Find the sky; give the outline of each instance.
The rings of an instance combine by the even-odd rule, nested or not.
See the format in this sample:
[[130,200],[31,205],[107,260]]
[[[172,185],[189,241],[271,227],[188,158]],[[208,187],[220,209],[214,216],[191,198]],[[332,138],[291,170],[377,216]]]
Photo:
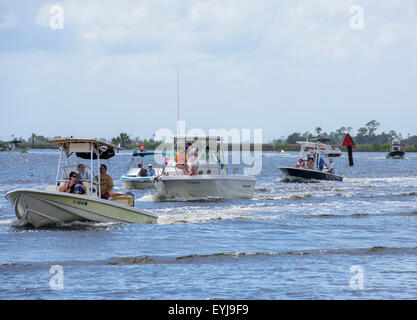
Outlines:
[[209,0],[144,0],[68,0],[56,1],[0,0],[0,139],[6,140],[13,136],[27,138],[33,133],[47,137],[68,136],[111,138],[125,132],[132,136],[149,139],[160,128],[176,129],[178,96],[177,73],[179,69],[179,118],[185,121],[187,130],[197,128],[206,132],[210,129],[261,129],[264,142],[298,132],[313,132],[317,126],[330,133],[343,126],[353,128],[353,133],[372,119],[382,123],[379,132],[393,130],[406,135],[417,135],[415,121],[417,114],[417,0]]

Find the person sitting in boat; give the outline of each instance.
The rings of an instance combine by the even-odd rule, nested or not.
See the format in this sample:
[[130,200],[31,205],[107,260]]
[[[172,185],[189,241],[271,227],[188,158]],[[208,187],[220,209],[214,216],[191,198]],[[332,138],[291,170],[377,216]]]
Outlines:
[[151,177],[155,175],[154,168],[153,170],[152,164],[149,164],[148,167],[148,176],[149,176]]
[[[100,169],[100,182],[101,198],[106,200],[110,199],[113,190],[113,186],[114,184],[111,175],[107,174],[107,166],[103,164],[101,164]],[[96,176],[95,179],[98,180],[98,176]]]
[[306,168],[307,169],[314,170],[314,159],[311,157],[309,157],[307,161]]
[[77,180],[77,173],[72,171],[69,175],[69,181],[66,182],[63,186],[59,188],[59,191],[63,192],[81,194],[85,194],[87,190],[86,188],[82,183],[82,182]]
[[329,163],[327,173],[335,174],[335,165],[333,159],[334,158],[329,158]]
[[139,173],[138,171],[138,176],[144,177],[148,176],[148,173],[146,169],[142,168],[142,163],[138,163]]
[[191,173],[192,175],[196,175],[198,173],[199,163],[200,165],[198,158],[198,151],[196,148],[193,153],[193,157],[190,159],[191,165]]
[[80,163],[77,166],[77,178],[81,180],[88,180],[90,179],[90,175],[89,175],[88,171],[85,170],[85,168],[84,164]]
[[305,164],[303,159],[300,158],[298,162],[295,166],[295,168],[305,168]]
[[189,170],[187,162],[187,156],[184,151],[184,147],[180,147],[179,150],[175,156],[176,167],[183,170],[184,174],[189,175],[191,175],[191,173]]

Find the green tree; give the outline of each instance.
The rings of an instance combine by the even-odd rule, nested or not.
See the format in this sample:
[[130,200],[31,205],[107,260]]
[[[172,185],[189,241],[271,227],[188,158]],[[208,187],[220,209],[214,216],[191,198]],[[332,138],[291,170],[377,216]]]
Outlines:
[[380,125],[376,120],[370,120],[365,126],[367,127],[368,131],[368,135],[373,136],[374,136],[376,132]]
[[123,149],[127,144],[131,143],[131,139],[127,133],[123,133],[122,131],[118,137],[112,138],[112,143],[117,145],[121,144],[120,145]]

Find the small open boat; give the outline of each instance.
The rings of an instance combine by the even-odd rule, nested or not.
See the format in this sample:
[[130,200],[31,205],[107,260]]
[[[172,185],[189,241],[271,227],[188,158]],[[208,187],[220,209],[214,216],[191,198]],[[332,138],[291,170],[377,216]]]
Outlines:
[[[79,221],[135,223],[157,223],[157,217],[150,212],[134,207],[134,195],[116,193],[112,194],[109,200],[100,198],[101,190],[100,173],[94,179],[93,168],[95,159],[97,163],[97,171],[99,171],[101,159],[109,159],[115,155],[114,150],[119,147],[101,140],[91,139],[60,138],[49,141],[59,145],[61,150],[55,184],[47,187],[46,190],[26,189],[16,189],[7,193],[6,197],[10,202],[18,219],[23,220],[36,227],[40,227],[55,224]],[[90,166],[85,166],[84,176],[79,178],[86,190],[84,194],[62,192],[58,189],[66,183],[69,179],[68,173],[75,170],[67,160],[73,155],[81,159],[90,159]],[[61,172],[62,156],[66,157],[64,165]]]
[[[301,146],[299,157],[299,161],[300,165],[297,167],[279,167],[279,168],[285,176],[287,178],[291,181],[297,181],[306,182],[314,180],[341,181],[343,181],[343,177],[334,173],[335,172],[330,172],[323,168],[321,168],[320,162],[322,149],[324,148],[322,143],[318,142],[304,141],[297,141]],[[310,166],[308,167],[304,165],[310,159]],[[328,160],[333,162],[333,157]],[[307,152],[307,155],[304,153]]]
[[140,157],[140,162],[145,170],[147,165],[144,165],[144,161],[145,157],[149,157],[158,154],[164,154],[166,153],[155,151],[144,151],[134,150],[131,161],[130,161],[128,170],[120,179],[122,182],[124,188],[130,190],[137,189],[141,189],[154,188],[155,186],[153,183],[153,177],[162,174],[162,168],[153,168],[154,172],[154,176],[142,176],[139,175],[140,169],[139,167],[131,167],[132,164],[136,157]]

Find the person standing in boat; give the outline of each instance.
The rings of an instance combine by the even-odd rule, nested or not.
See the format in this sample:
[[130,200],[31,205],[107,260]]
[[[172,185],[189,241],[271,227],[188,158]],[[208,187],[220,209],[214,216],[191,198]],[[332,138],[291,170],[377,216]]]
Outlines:
[[[100,180],[101,198],[104,199],[109,199],[113,190],[113,185],[114,185],[112,177],[108,174],[107,173],[107,166],[103,164],[101,164],[100,169]],[[98,181],[98,175],[94,178]]]
[[328,167],[327,163],[325,162],[321,156],[316,155],[317,159],[317,164],[320,171],[321,171],[325,168],[323,167]]
[[193,156],[190,160],[191,164],[191,173],[192,175],[196,175],[198,172],[199,164],[198,155],[198,151],[196,148],[193,152]]

